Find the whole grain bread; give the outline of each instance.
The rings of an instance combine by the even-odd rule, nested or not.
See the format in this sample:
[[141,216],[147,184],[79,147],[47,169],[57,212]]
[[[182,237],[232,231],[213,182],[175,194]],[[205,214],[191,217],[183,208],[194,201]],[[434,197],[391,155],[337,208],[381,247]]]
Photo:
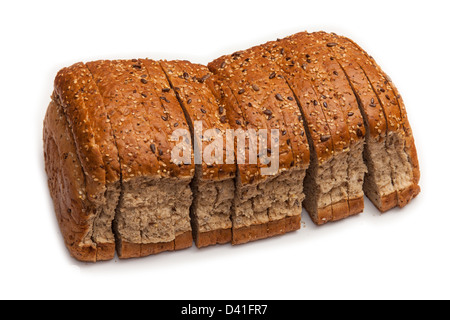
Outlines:
[[[145,59],[102,61],[79,63],[61,70],[56,77],[54,91],[44,122],[44,155],[49,187],[62,235],[71,255],[79,260],[92,262],[113,259],[116,250],[120,258],[133,258],[191,247],[194,237],[198,247],[230,242],[238,244],[282,234],[300,229],[302,203],[317,224],[341,219],[363,211],[362,190],[381,211],[408,204],[420,191],[418,184],[420,176],[416,147],[402,97],[390,79],[367,53],[348,38],[323,32],[303,33],[221,57],[204,66],[184,61],[156,61]],[[267,155],[248,139],[261,129],[278,130],[280,137],[258,141],[267,143]],[[211,161],[204,159],[196,165],[192,149],[220,156]],[[244,144],[237,143],[231,129],[246,132]],[[174,149],[187,154],[182,163],[172,159]],[[279,162],[264,161],[279,148]],[[262,173],[274,164],[277,170],[268,175]],[[179,128],[184,134],[180,137],[171,136]],[[220,139],[223,143],[219,148],[210,148]],[[202,123],[201,131],[196,131],[196,120]],[[179,150],[180,139],[189,142]],[[220,158],[234,160],[221,164]]]

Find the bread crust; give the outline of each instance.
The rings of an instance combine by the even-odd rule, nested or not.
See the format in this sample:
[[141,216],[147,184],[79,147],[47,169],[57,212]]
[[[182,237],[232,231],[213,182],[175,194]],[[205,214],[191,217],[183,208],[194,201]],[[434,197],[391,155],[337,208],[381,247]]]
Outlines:
[[170,242],[160,243],[154,243],[144,244],[124,242],[119,243],[117,250],[119,253],[119,259],[125,259],[138,258],[153,255],[167,251],[175,251],[185,249],[191,247],[193,241],[191,232],[186,232],[176,236],[175,240]]
[[[231,91],[235,101],[229,101],[233,105],[237,104],[249,129],[277,129],[281,130],[280,139],[280,169],[288,169],[293,166],[307,168],[309,164],[309,148],[304,130],[302,117],[294,100],[293,95],[286,83],[278,66],[267,58],[266,50],[261,47],[255,47],[250,49],[219,58],[207,65],[209,69],[218,76],[218,80],[225,89]],[[243,184],[250,182],[251,177],[245,175],[241,178]],[[227,110],[235,108],[229,106]],[[231,120],[229,125],[234,126]],[[259,176],[255,177],[263,179]]]
[[[52,101],[48,107],[44,123],[44,146],[45,168],[47,173],[50,192],[52,198],[57,219],[65,244],[71,255],[78,260],[88,262],[93,262],[97,261],[97,245],[89,240],[90,216],[94,214],[94,207],[86,195],[85,176],[78,155],[72,133],[62,108]],[[109,259],[111,256],[100,254],[101,258]]]
[[360,106],[364,111],[367,116],[367,120],[366,124],[369,131],[370,136],[376,139],[380,136],[386,136],[387,126],[383,108],[378,102],[377,95],[373,90],[369,81],[356,60],[357,59],[351,59],[349,55],[342,51],[338,46],[334,46],[334,40],[331,34],[323,32],[314,33],[315,37],[321,39],[322,46],[328,50],[335,59],[347,77],[349,82],[353,89]]
[[364,197],[358,197],[360,198],[350,199],[348,200],[349,212],[349,216],[355,215],[363,212],[364,208]]
[[195,238],[194,238],[196,246],[199,248],[205,247],[218,244],[223,244],[231,242],[232,238],[232,229],[230,228],[228,229],[224,229],[214,230],[206,232],[200,232],[195,234]]
[[193,158],[191,156],[191,165],[176,165],[170,162],[170,152],[177,142],[175,143],[170,140],[170,134],[177,129],[184,129],[189,131],[189,128],[187,120],[178,102],[175,92],[172,90],[164,72],[161,68],[159,62],[148,59],[139,59],[138,62],[142,65],[148,76],[149,85],[155,94],[148,97],[155,105],[161,104],[161,109],[156,108],[149,111],[153,115],[152,119],[166,117],[165,122],[167,126],[159,128],[166,131],[168,150],[163,152],[167,155],[167,160],[172,168],[171,176],[176,177],[192,177],[193,175],[191,171],[194,166]]
[[385,212],[397,206],[398,202],[398,192],[394,192],[387,195],[381,197],[380,201],[380,205],[377,205],[374,201],[374,203],[379,211],[381,212]]
[[316,217],[312,216],[311,217],[313,221],[316,225],[322,225],[328,222],[338,221],[346,218],[350,216],[358,214],[363,212],[364,206],[364,197],[358,197],[360,198],[350,199],[345,201],[341,201],[332,205],[323,208],[319,208],[318,212]]
[[298,230],[301,228],[301,217],[297,215],[298,216],[291,216],[278,220],[256,225],[235,229],[233,229],[233,237],[232,244],[235,245],[242,244],[250,242],[279,235]]
[[[85,107],[85,97],[83,93],[87,79],[86,74],[83,73],[84,66],[81,62],[68,68],[64,68],[57,74],[54,84],[55,91],[54,98],[57,103],[62,106],[69,126],[73,132],[73,137],[80,163],[86,176],[86,181],[87,195],[91,201],[97,201],[101,204],[104,199],[100,196],[106,192],[106,178],[105,167],[99,145],[95,141],[96,135],[90,121],[89,112],[90,108]],[[105,125],[100,125],[101,129]]]

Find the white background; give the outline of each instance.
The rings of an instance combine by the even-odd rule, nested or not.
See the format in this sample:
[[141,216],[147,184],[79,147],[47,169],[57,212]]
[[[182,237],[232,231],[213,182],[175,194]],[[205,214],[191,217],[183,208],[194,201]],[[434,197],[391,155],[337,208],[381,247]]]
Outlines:
[[[81,1],[42,1],[2,1],[0,5],[0,89],[1,95],[0,140],[1,195],[0,214],[0,298],[63,298],[212,299],[335,299],[450,298],[450,210],[448,204],[449,158],[448,139],[450,111],[450,78],[449,1],[257,1]],[[235,247],[229,245],[164,254],[136,260],[89,264],[79,263],[69,256],[56,223],[44,173],[42,143],[42,122],[52,89],[53,79],[59,69],[77,62],[108,58],[179,58],[205,64],[218,56],[304,30],[337,32],[352,38],[370,53],[393,79],[404,97],[416,140],[422,175],[420,196],[405,208],[380,215],[368,200],[364,214],[317,228],[304,212],[305,227],[298,232],[281,237]]]

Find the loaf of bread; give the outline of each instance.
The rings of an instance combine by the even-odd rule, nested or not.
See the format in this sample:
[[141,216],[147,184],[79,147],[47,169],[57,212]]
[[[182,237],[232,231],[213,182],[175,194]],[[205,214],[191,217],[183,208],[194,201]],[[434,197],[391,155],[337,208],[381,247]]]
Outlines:
[[115,252],[124,259],[189,248],[193,242],[199,247],[228,243],[239,244],[300,229],[302,205],[316,224],[339,220],[364,211],[364,193],[382,213],[396,206],[403,207],[418,195],[420,173],[414,140],[402,98],[390,79],[367,53],[348,38],[324,32],[302,33],[218,58],[205,66],[184,61],[155,61],[148,59],[101,61],[78,63],[62,70],[56,76],[52,98],[44,122],[44,155],[49,187],[60,229],[70,253],[78,260],[91,262],[113,259]]

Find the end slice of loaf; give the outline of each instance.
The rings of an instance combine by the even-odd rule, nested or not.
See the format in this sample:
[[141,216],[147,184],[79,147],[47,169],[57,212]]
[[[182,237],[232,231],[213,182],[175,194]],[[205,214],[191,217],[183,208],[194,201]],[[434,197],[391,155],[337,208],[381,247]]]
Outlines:
[[[73,229],[79,230],[79,225],[83,224],[85,229],[84,233],[74,236],[67,223],[61,227],[65,241],[71,253],[80,260],[87,261],[109,260],[114,257],[115,240],[112,230],[112,224],[120,193],[120,170],[118,153],[101,97],[91,76],[89,71],[83,63],[78,63],[70,67],[62,69],[55,78],[55,89],[44,126],[44,140],[48,143],[45,147],[51,149],[46,154],[46,166],[54,166],[53,170],[49,170],[49,181],[52,186],[50,190],[55,202],[55,206],[60,223],[66,223],[73,218],[76,225]],[[66,168],[57,168],[55,164],[61,155],[65,155],[61,165],[66,164],[75,168],[68,172]],[[83,190],[79,189],[77,197],[71,196],[72,188],[79,183],[83,183]],[[75,170],[79,170],[77,182],[71,182],[67,175]],[[53,153],[58,148],[68,148],[72,151]],[[66,209],[58,209],[57,201]],[[66,161],[68,157],[72,158],[71,162]],[[59,180],[59,184],[54,184],[55,180]],[[85,216],[88,210],[90,215]],[[48,144],[55,146],[53,149]],[[88,253],[87,247],[91,248]]]
[[209,89],[207,82],[210,81],[211,74],[205,66],[191,63],[187,61],[161,61],[160,63],[183,109],[191,130],[193,146],[202,151],[201,164],[196,164],[196,172],[192,187],[194,199],[191,209],[192,223],[196,245],[200,247],[231,242],[232,235],[231,209],[235,192],[234,178],[235,180],[236,167],[234,163],[230,164],[226,163],[227,152],[226,147],[226,131],[230,129],[226,115],[226,110]]
[[[254,164],[238,164],[236,194],[233,209],[233,244],[238,244],[289,232],[300,228],[301,205],[304,198],[303,189],[303,181],[309,162],[309,149],[306,138],[302,117],[297,107],[291,91],[285,82],[277,65],[268,60],[263,49],[255,48],[219,58],[208,65],[209,69],[217,76],[216,91],[226,108],[230,125],[235,129],[251,130],[270,129],[280,130],[279,140],[275,143],[279,146],[279,170],[273,175],[267,176],[261,175],[261,169],[268,166],[260,161]],[[250,150],[248,146],[245,150],[237,150],[237,154],[244,151],[247,156]],[[277,147],[269,144],[269,149]]]

